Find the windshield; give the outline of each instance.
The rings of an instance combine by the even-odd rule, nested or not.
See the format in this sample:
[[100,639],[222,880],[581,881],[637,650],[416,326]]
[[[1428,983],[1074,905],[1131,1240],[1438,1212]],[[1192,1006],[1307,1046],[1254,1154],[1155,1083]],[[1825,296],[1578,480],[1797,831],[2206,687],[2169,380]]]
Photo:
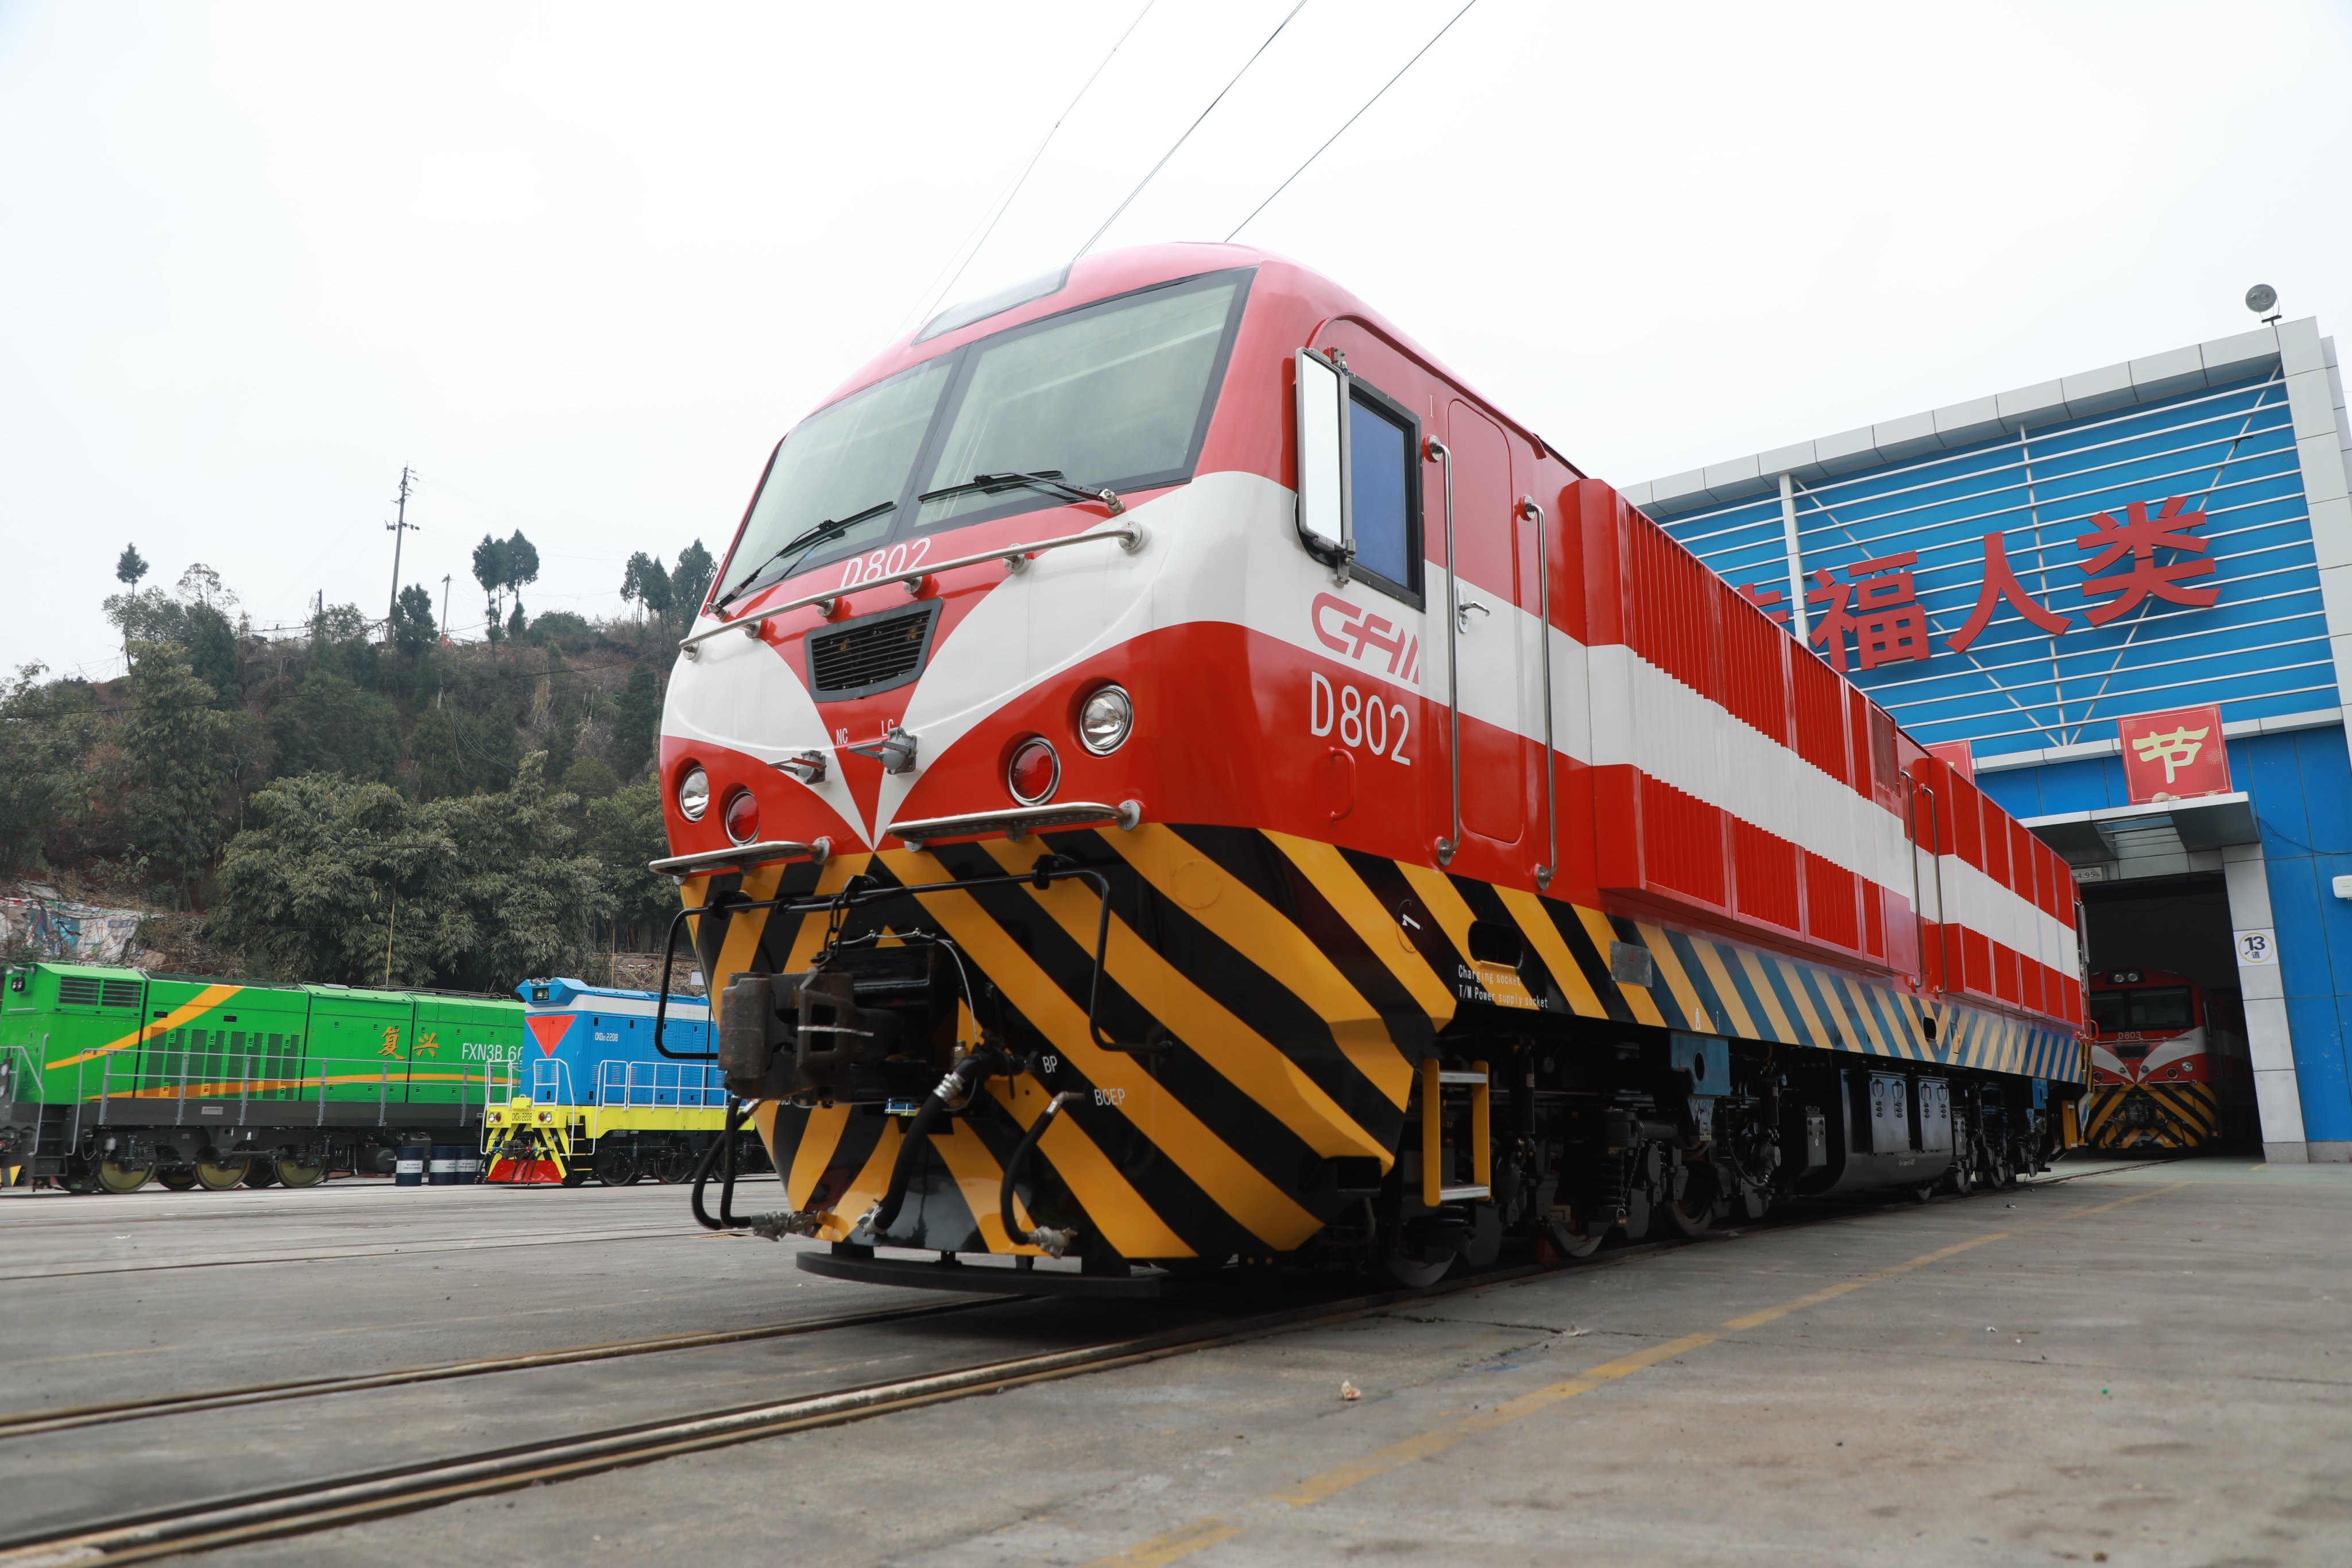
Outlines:
[[[1187,466],[1238,283],[1230,280],[1215,287],[1154,293],[1102,310],[1086,311],[975,346],[972,370],[944,442],[923,486],[926,492],[960,485],[983,473],[1057,471],[1067,481],[1091,488],[1132,485],[1179,474]],[[1002,496],[968,493],[924,503],[918,528],[1003,504]]]
[[2183,1031],[2194,1026],[2190,991],[2186,988],[2151,988],[2129,990],[2094,992],[2090,1003],[2091,1017],[2103,1033]]
[[[1223,272],[1156,287],[1009,329],[869,387],[807,418],[781,443],[727,569],[727,592],[774,580],[797,569],[866,551],[921,528],[1065,505],[1067,498],[1030,486],[994,486],[918,504],[918,496],[966,483],[982,473],[1050,473],[1089,490],[1146,487],[1182,481],[1197,461],[1249,274]],[[880,510],[844,532],[796,544],[814,528],[879,507]]]
[[[827,521],[849,518],[898,498],[911,471],[948,379],[952,361],[943,359],[917,367],[819,412],[793,431],[778,450],[730,565],[730,593],[762,577],[782,577],[792,562],[776,552]],[[893,524],[890,511],[883,510],[842,533],[818,541],[811,553],[843,554],[887,537]]]

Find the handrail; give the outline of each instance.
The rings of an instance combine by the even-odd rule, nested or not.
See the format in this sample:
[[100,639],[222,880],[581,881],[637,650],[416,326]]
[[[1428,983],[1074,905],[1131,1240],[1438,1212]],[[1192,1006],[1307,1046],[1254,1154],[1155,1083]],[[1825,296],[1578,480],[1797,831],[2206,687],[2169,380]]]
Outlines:
[[1444,481],[1445,565],[1447,575],[1447,665],[1451,802],[1451,836],[1437,841],[1436,855],[1440,865],[1447,864],[1458,851],[1462,839],[1460,769],[1460,714],[1458,695],[1458,643],[1461,617],[1458,591],[1458,559],[1455,549],[1451,450],[1434,437],[1424,437],[1424,457],[1440,463]]
[[769,841],[652,861],[646,865],[649,873],[682,878],[713,868],[737,865],[742,868],[781,861],[812,860],[822,864],[832,853],[831,839],[822,836],[808,844],[791,841]]
[[1118,528],[1097,530],[1001,548],[938,562],[931,562],[798,599],[689,634],[679,642],[680,652],[690,660],[698,657],[699,643],[732,630],[755,638],[765,621],[806,607],[818,606],[828,618],[838,601],[851,593],[894,583],[914,583],[940,572],[993,560],[1003,560],[1011,572],[1018,575],[1036,554],[1082,544],[1116,539],[1125,553],[1137,554],[1149,539],[1142,523],[1132,521]]
[[1542,668],[1544,751],[1548,861],[1535,868],[1534,876],[1538,892],[1546,891],[1557,873],[1559,864],[1554,747],[1553,691],[1549,636],[1548,533],[1545,508],[1531,497],[1521,497],[1519,507],[1535,520],[1538,535],[1539,583],[1539,657]]
[[1143,810],[1140,800],[1129,800],[1115,805],[1080,801],[1008,809],[890,823],[881,831],[911,844],[950,836],[977,835],[1001,831],[1015,841],[1033,831],[1079,826],[1100,821],[1113,822],[1124,830],[1132,830],[1140,822]]

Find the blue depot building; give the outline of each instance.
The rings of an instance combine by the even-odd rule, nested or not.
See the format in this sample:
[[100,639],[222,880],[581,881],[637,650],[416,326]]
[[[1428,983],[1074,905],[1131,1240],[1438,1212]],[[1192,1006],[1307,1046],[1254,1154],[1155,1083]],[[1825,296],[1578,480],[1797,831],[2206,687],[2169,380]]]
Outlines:
[[[2352,1159],[2352,771],[2342,698],[2352,682],[2352,428],[2334,345],[2311,319],[2271,320],[2256,330],[1631,486],[1627,497],[1885,706],[1921,742],[1972,766],[1978,784],[2067,858],[2082,887],[2091,967],[2173,969],[2205,986],[2219,1017],[2242,1010],[2262,1142],[2272,1161]],[[2228,772],[2184,800],[2126,786],[2124,738],[2210,723],[2186,710],[2219,708]]]

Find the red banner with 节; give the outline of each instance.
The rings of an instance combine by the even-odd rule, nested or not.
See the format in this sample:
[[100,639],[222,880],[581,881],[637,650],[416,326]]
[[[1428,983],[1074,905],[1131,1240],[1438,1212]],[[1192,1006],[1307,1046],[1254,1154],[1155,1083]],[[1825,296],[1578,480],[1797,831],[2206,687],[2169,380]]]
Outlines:
[[2220,708],[2216,705],[2126,717],[2118,720],[2124,772],[2130,802],[2137,804],[2230,793],[2231,785]]

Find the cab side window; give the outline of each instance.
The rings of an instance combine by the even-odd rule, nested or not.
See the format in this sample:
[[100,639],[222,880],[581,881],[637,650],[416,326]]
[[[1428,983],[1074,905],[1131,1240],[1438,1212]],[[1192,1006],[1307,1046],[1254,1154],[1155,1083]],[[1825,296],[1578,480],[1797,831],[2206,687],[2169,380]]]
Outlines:
[[1403,407],[1360,381],[1351,381],[1349,436],[1350,454],[1350,520],[1355,548],[1355,575],[1418,606],[1422,591],[1422,554],[1418,423]]

